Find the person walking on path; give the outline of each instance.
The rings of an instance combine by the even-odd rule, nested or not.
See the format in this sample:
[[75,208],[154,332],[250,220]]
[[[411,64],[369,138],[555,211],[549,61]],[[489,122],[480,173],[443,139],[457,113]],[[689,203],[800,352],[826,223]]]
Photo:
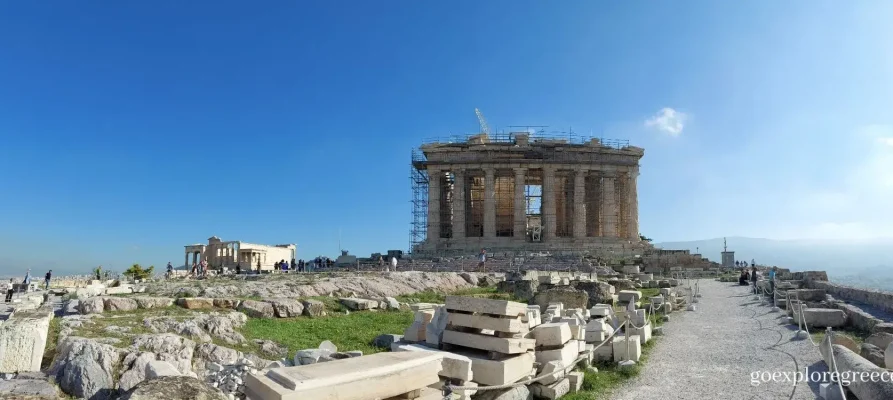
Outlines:
[[7,303],[11,302],[13,297],[14,291],[14,280],[11,278],[8,283],[4,285],[6,290],[5,291],[5,302]]
[[486,251],[485,249],[481,249],[481,251],[479,255],[479,259],[478,268],[480,271],[484,271],[486,260]]
[[45,278],[45,290],[48,290],[50,285],[52,270],[50,270],[46,273]]
[[30,267],[27,271],[23,281],[24,287],[24,291],[26,291],[27,292],[31,282],[31,270]]
[[754,265],[752,268],[751,276],[752,290],[754,294],[758,294],[757,287],[757,281],[758,277],[757,273],[757,269]]
[[397,270],[397,260],[395,256],[392,256],[391,259],[391,267],[394,272],[398,271]]

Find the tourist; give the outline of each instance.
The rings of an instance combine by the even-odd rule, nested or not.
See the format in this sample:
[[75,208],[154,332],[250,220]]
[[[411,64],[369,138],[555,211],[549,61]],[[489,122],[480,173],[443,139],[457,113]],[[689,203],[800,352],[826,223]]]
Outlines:
[[52,270],[50,270],[46,273],[45,278],[45,290],[48,290],[49,288],[50,282],[51,280]]
[[196,276],[197,274],[198,264],[194,262],[192,265],[192,267],[190,273],[192,276]]
[[257,264],[257,274],[261,274],[261,264],[260,259],[258,259]]
[[8,283],[8,284],[5,285],[5,292],[6,296],[5,297],[5,302],[7,303],[11,302],[13,297],[14,291],[14,280],[11,278]]
[[241,264],[239,263],[237,263],[236,270],[235,270],[237,275],[241,274]]
[[290,269],[293,271],[296,271],[297,269],[297,264],[295,259],[293,258],[291,261],[290,265]]
[[486,257],[486,251],[485,249],[481,249],[479,256],[478,270],[483,271],[485,267]]
[[776,280],[777,267],[773,266],[769,271],[768,273],[768,277],[770,285],[770,291],[773,295],[774,297],[775,287],[775,278]]
[[744,270],[743,268],[739,278],[739,285],[742,286],[746,286],[748,285],[748,281],[749,275],[746,268]]
[[395,273],[397,270],[397,260],[395,256],[392,256],[391,259],[391,268]]
[[27,291],[27,287],[30,283],[31,279],[31,273],[30,275],[31,270],[29,268],[27,271],[23,282],[26,287],[26,291]]
[[101,265],[97,267],[96,272],[96,280],[101,280],[102,272],[102,267]]
[[380,270],[385,270],[384,265],[384,263],[383,256],[380,256],[378,262],[379,262],[379,266]]
[[758,294],[757,285],[757,281],[758,277],[757,272],[757,268],[753,265],[751,274],[752,290],[754,294]]

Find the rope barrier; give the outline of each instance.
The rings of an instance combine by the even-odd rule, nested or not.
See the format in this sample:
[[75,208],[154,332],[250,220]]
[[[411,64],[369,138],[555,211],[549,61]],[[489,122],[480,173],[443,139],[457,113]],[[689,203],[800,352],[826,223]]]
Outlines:
[[[819,351],[820,358],[823,358],[820,348],[822,343],[816,343],[809,332],[808,322],[806,320],[804,310],[807,305],[799,300],[799,294],[795,291],[795,302],[797,300],[798,332],[805,332],[810,344]],[[839,379],[840,375],[834,354],[833,344],[834,334],[832,328],[828,327],[826,331],[826,336],[828,344],[828,349],[831,360],[831,364],[829,367],[833,368],[834,376],[838,376],[837,383],[836,381],[842,400],[846,400],[846,395],[841,380]],[[789,292],[785,292],[789,308],[790,306],[790,296]]]
[[833,347],[833,337],[834,333],[830,327],[827,328],[828,341],[829,345],[828,345],[830,357],[832,362],[832,367],[837,377],[837,385],[842,399],[846,400],[846,397],[840,377],[840,374],[837,365]]

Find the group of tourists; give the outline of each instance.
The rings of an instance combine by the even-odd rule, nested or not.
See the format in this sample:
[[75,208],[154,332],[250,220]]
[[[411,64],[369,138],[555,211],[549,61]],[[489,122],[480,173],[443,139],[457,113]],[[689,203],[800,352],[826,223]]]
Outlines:
[[[319,268],[330,267],[334,264],[333,260],[323,257],[318,257],[310,261],[291,259],[290,262],[283,259],[274,263],[273,270],[285,272],[293,271],[298,272],[310,272]],[[208,275],[209,265],[205,259],[197,263],[193,263],[189,275],[193,277],[205,277]],[[165,277],[169,279],[174,276],[174,268],[171,262],[167,262]],[[241,263],[237,263],[235,270],[235,274],[242,274],[243,270]],[[256,265],[256,272],[261,274],[262,266],[260,261]],[[245,272],[251,272],[250,268]]]
[[[11,278],[8,283],[4,283],[5,301],[7,303],[11,301],[15,292],[15,284],[14,278]],[[31,269],[28,269],[24,278],[22,282],[22,286],[26,291],[32,280]],[[45,275],[44,290],[48,290],[49,288],[52,276],[52,270],[49,270]]]
[[[751,288],[753,294],[758,294],[761,292],[757,286],[757,283],[759,276],[756,265],[752,263],[753,264],[749,272],[747,268],[743,268],[739,278],[739,285],[743,286],[747,286],[749,280]],[[774,293],[775,289],[775,283],[777,271],[777,267],[774,266],[767,271],[767,279],[770,285],[770,293]]]
[[[202,260],[198,263],[193,263],[192,266],[190,275],[194,277],[202,277],[207,276],[208,268],[208,264],[206,260]],[[170,261],[168,264],[170,265]]]
[[392,271],[396,272],[397,270],[397,258],[393,256],[391,256],[390,260],[390,264],[389,266],[385,266],[385,262],[383,256],[379,256],[379,266],[383,271],[387,272]]
[[[315,269],[331,265],[326,263],[324,258],[317,257],[317,258],[308,262],[302,259],[298,260],[293,259],[289,262],[284,259],[274,265],[274,270],[280,270],[284,272],[292,271],[299,272],[310,272]],[[237,274],[241,272],[237,270]]]

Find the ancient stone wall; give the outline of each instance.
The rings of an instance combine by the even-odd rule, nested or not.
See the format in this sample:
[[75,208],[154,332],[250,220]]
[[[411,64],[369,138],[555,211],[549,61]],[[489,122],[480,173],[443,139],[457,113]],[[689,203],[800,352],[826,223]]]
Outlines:
[[866,304],[882,309],[888,312],[893,312],[893,292],[888,292],[876,290],[856,288],[830,282],[817,280],[806,280],[806,287],[816,289],[823,289],[829,294],[838,299]]

